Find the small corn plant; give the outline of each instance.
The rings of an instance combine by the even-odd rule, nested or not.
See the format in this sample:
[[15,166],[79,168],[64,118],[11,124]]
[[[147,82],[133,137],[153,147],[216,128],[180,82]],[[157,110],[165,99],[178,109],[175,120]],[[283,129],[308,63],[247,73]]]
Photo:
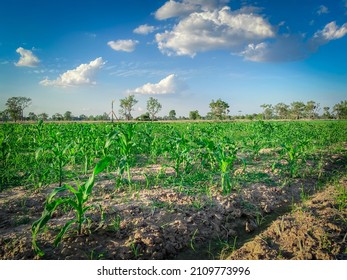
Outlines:
[[[36,221],[32,224],[32,245],[34,252],[40,256],[44,255],[43,251],[37,246],[37,236],[51,218],[58,206],[62,206],[69,205],[75,212],[75,218],[67,222],[61,229],[59,233],[56,237],[54,243],[55,246],[59,245],[64,234],[65,234],[72,224],[76,223],[78,227],[78,234],[82,234],[82,225],[86,220],[86,212],[95,206],[91,205],[87,205],[88,200],[92,192],[95,180],[95,176],[104,170],[109,165],[112,160],[112,158],[108,156],[99,161],[96,165],[91,176],[89,178],[87,182],[82,185],[77,185],[77,188],[66,184],[60,187],[55,188],[47,198],[41,218]],[[73,196],[63,196],[57,197],[57,193],[66,192],[73,194]]]
[[303,141],[296,144],[286,143],[282,144],[282,150],[281,152],[282,156],[281,158],[287,161],[288,164],[289,174],[291,178],[295,177],[298,171],[299,167],[299,162],[304,159],[305,147],[306,149],[307,141]]
[[222,190],[224,194],[230,193],[230,192],[232,188],[231,182],[230,173],[233,168],[234,161],[237,159],[237,147],[233,144],[231,144],[221,143],[217,145],[216,150],[214,154],[215,160],[218,164],[221,177],[221,184]]

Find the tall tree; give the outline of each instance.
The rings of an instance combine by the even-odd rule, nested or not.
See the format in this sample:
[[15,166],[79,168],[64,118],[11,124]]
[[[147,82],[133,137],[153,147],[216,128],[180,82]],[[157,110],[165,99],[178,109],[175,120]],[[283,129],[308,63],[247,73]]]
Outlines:
[[284,119],[288,118],[289,114],[289,105],[288,105],[284,103],[279,103],[274,106],[274,110],[278,118],[283,119]]
[[136,104],[137,104],[138,100],[135,99],[134,95],[129,95],[129,96],[123,99],[120,99],[120,105],[121,109],[120,110],[120,114],[124,116],[126,120],[131,120],[132,118],[131,112]]
[[10,116],[15,122],[18,120],[23,120],[23,115],[24,109],[31,105],[31,99],[26,97],[11,97],[6,101],[7,110]]
[[170,120],[176,120],[176,111],[174,110],[170,110],[169,115],[170,116],[168,116]]
[[150,115],[150,117],[152,121],[156,118],[156,114],[162,109],[162,105],[160,104],[158,100],[152,97],[151,96],[147,102],[147,110]]
[[333,110],[334,114],[335,112],[336,119],[347,119],[347,100],[343,101],[342,101],[339,103],[334,105]]
[[325,119],[332,119],[333,117],[331,113],[330,112],[330,107],[323,107],[324,112],[323,113],[322,117]]
[[72,112],[70,111],[66,111],[64,114],[64,120],[67,121],[71,121],[72,119]]
[[196,111],[190,111],[189,115],[189,119],[194,120],[201,119],[201,117],[198,111],[199,110],[194,110]]
[[273,113],[274,109],[272,105],[270,104],[264,104],[259,107],[263,108],[263,119],[271,119],[273,117]]
[[229,104],[224,101],[223,102],[220,98],[216,101],[212,100],[209,106],[211,109],[211,113],[213,117],[214,118],[221,119],[225,119],[225,118],[229,112]]
[[290,105],[290,110],[293,118],[297,120],[303,117],[304,116],[305,108],[305,104],[302,102],[301,102],[295,101],[297,102],[292,102]]
[[317,102],[311,100],[307,102],[304,111],[305,109],[305,114],[307,118],[313,119],[318,117],[318,111],[320,107],[319,108],[319,103],[315,103]]

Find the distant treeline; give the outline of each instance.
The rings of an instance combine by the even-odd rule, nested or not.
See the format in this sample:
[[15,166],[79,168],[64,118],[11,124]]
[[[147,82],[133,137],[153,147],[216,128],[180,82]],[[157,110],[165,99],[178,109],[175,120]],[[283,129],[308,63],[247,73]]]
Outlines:
[[[253,120],[254,119],[263,120],[280,119],[292,119],[296,120],[303,119],[347,119],[347,100],[342,101],[332,107],[323,107],[321,111],[320,104],[313,101],[303,102],[297,101],[290,104],[280,103],[275,105],[269,104],[264,104],[260,106],[263,110],[263,113],[242,115],[242,111],[238,111],[236,115],[230,115],[229,104],[221,99],[211,101],[209,105],[210,109],[206,116],[201,116],[198,110],[189,111],[189,116],[181,116],[177,117],[174,109],[170,110],[168,115],[163,117],[157,116],[158,112],[163,108],[157,99],[150,97],[147,103],[147,112],[134,119],[139,121],[162,120],[222,120],[245,119]],[[35,114],[34,112],[29,112],[27,116],[24,116],[24,110],[31,105],[31,99],[26,97],[12,97],[7,100],[6,105],[6,109],[0,113],[0,121],[35,121],[39,120],[48,121],[97,121],[120,120],[134,120],[131,114],[137,101],[133,94],[123,99],[120,99],[120,109],[117,115],[113,109],[113,100],[112,103],[112,108],[110,113],[104,113],[101,115],[89,115],[89,116],[82,114],[76,117],[70,110],[63,113],[56,113],[50,116],[46,113]]]

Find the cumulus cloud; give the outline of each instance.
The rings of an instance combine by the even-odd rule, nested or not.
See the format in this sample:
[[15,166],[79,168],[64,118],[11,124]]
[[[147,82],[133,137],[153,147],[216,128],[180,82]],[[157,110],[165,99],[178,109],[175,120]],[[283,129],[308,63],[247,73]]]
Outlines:
[[198,12],[212,10],[219,8],[223,6],[229,2],[229,0],[187,0],[177,1],[171,0],[167,2],[155,12],[155,16],[157,19],[162,20],[174,17],[184,16],[188,15],[193,12]]
[[347,34],[347,23],[343,24],[341,27],[337,26],[335,21],[329,23],[321,30],[317,31],[314,35],[314,39],[316,39],[323,42],[325,41],[326,42],[333,40],[339,39],[343,37]]
[[153,33],[156,29],[156,27],[147,25],[148,24],[143,24],[145,25],[141,25],[134,29],[133,32],[137,34],[146,35],[150,33]]
[[81,64],[76,68],[68,71],[60,75],[57,79],[53,80],[45,79],[39,82],[42,86],[54,86],[63,87],[83,85],[94,84],[97,82],[91,80],[92,76],[94,75],[96,71],[100,69],[105,63],[101,57],[100,57],[87,64]]
[[[335,21],[328,23],[323,29],[316,32],[312,35],[298,33],[294,34],[288,33],[289,28],[283,33],[284,29],[280,29],[284,22],[272,26],[265,17],[261,14],[262,8],[251,6],[244,6],[237,10],[232,10],[227,4],[229,0],[169,0],[155,12],[156,18],[160,20],[177,17],[177,24],[164,31],[156,34],[155,39],[159,50],[164,54],[168,55],[189,56],[193,57],[199,53],[216,50],[226,50],[232,54],[241,56],[248,60],[258,62],[281,62],[301,60],[307,58],[321,46],[332,40],[340,39],[347,34],[347,22],[339,27]],[[329,13],[328,6],[320,5],[315,12],[320,15]]]
[[113,50],[117,51],[132,52],[134,51],[136,46],[139,42],[135,40],[119,40],[115,41],[110,41],[107,43]]
[[20,54],[20,58],[19,61],[14,65],[21,67],[37,67],[40,61],[30,50],[27,50],[21,47],[18,48],[17,48],[16,52]]
[[164,53],[168,55],[182,55],[195,56],[197,52],[201,52],[219,49],[226,49],[232,51],[236,51],[251,43],[257,43],[266,38],[271,38],[275,36],[273,28],[264,18],[256,14],[249,14],[238,11],[233,12],[226,6],[218,10],[198,12],[191,13],[180,21],[171,31],[156,34],[156,40],[158,44],[158,48]]
[[157,83],[148,83],[144,85],[133,90],[130,90],[129,93],[140,94],[173,94],[178,93],[185,88],[185,86],[183,82],[179,80],[175,74],[171,74]]
[[276,37],[276,39],[271,42],[262,42],[258,44],[248,44],[242,52],[238,53],[247,60],[258,62],[280,62],[301,60],[306,58],[311,54],[317,51],[318,48],[332,40],[336,40],[344,37],[347,33],[347,22],[340,27],[336,25],[336,22],[329,22],[322,30],[318,30],[311,38],[305,39],[305,36],[301,35],[293,35],[286,34]]

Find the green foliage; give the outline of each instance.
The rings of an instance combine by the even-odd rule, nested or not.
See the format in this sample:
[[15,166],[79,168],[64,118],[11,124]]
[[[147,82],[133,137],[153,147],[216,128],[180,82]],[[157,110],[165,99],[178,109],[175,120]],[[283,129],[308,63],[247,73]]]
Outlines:
[[158,100],[152,97],[151,96],[147,102],[147,110],[150,115],[152,121],[153,120],[156,118],[156,114],[162,109],[162,105],[160,104]]
[[225,119],[225,118],[229,112],[229,104],[224,101],[220,99],[219,99],[216,101],[212,100],[209,106],[211,109],[211,113],[213,117],[220,120]]
[[[71,226],[72,224],[76,223],[78,227],[78,234],[82,234],[82,225],[86,219],[85,213],[95,206],[87,204],[90,195],[91,195],[95,180],[95,176],[102,172],[110,163],[112,159],[111,157],[105,157],[97,163],[92,173],[87,182],[82,185],[78,185],[75,187],[68,185],[64,185],[54,189],[47,199],[44,208],[41,218],[36,221],[32,224],[32,246],[36,254],[43,256],[43,251],[39,247],[37,243],[37,236],[41,230],[45,227],[48,222],[52,217],[57,207],[67,205],[71,206],[75,213],[75,218],[67,222],[60,230],[54,241],[54,245],[57,246],[61,241],[64,235]],[[63,196],[58,196],[58,193],[67,192],[67,195]],[[73,194],[72,198],[69,194]]]
[[132,118],[131,111],[132,111],[134,106],[137,104],[138,100],[136,100],[134,95],[129,95],[129,96],[123,99],[120,99],[120,108],[121,106],[120,112],[125,118],[127,120],[131,120]]

